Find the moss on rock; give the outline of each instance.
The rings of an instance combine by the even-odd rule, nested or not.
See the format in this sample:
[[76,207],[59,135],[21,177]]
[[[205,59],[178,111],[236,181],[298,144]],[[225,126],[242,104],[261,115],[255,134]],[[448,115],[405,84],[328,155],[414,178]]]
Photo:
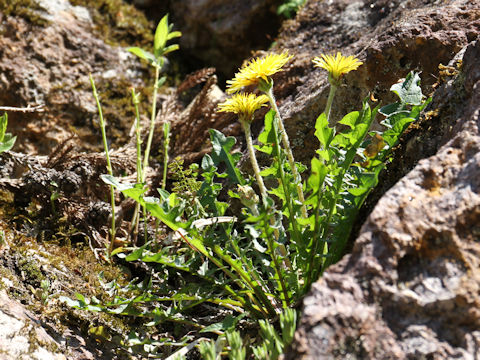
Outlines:
[[101,34],[106,42],[112,44],[126,46],[134,44],[144,47],[151,47],[153,40],[153,24],[147,20],[144,14],[132,5],[128,4],[121,0],[71,0],[72,5],[79,5],[88,8],[99,33]]
[[5,16],[16,16],[24,18],[32,24],[42,26],[46,25],[50,22],[43,18],[39,12],[42,11],[46,11],[34,0],[2,0],[0,3],[0,12]]

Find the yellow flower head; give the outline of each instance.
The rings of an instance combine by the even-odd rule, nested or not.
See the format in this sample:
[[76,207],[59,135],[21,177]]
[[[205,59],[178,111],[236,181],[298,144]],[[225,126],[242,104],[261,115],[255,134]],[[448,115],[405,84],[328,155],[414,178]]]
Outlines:
[[332,55],[328,55],[322,54],[321,57],[314,57],[313,61],[316,67],[320,67],[326,69],[334,80],[338,81],[342,75],[357,69],[363,63],[353,56],[344,57],[340,52],[337,52],[336,56]]
[[227,80],[227,93],[230,94],[237,92],[246,86],[258,84],[261,79],[268,83],[269,77],[280,71],[283,66],[294,56],[290,55],[286,51],[281,54],[269,54],[262,58],[256,58],[252,60],[239,70],[239,71],[232,80]]
[[254,94],[238,93],[229,98],[224,102],[218,105],[219,108],[218,112],[231,112],[239,115],[241,121],[246,121],[250,122],[252,120],[254,112],[263,106],[265,106],[269,101],[268,97],[264,95],[257,96]]

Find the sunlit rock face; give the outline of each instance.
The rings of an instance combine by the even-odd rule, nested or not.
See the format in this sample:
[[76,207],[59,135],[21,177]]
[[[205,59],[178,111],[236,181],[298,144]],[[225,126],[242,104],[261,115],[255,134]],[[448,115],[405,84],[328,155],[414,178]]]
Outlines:
[[53,148],[70,136],[73,130],[81,139],[77,145],[90,150],[100,143],[99,131],[94,126],[97,112],[89,81],[89,72],[93,75],[105,100],[103,104],[110,120],[109,136],[116,143],[126,143],[126,136],[131,126],[131,119],[121,115],[121,101],[112,106],[114,97],[123,98],[127,96],[129,86],[143,87],[144,72],[139,61],[123,47],[107,43],[99,34],[88,9],[81,6],[72,6],[67,0],[43,0],[38,2],[40,9],[30,10],[38,20],[34,21],[15,15],[5,16],[0,13],[0,48],[0,103],[5,106],[24,107],[43,104],[43,112],[11,112],[9,126],[12,132],[23,140],[17,142],[14,150],[28,153],[49,154]]
[[0,348],[2,352],[2,359],[7,360],[25,359],[26,360],[48,359],[57,360],[66,360],[66,357],[59,351],[59,344],[39,325],[34,321],[38,321],[32,313],[27,310],[19,303],[9,298],[3,289],[0,292]]

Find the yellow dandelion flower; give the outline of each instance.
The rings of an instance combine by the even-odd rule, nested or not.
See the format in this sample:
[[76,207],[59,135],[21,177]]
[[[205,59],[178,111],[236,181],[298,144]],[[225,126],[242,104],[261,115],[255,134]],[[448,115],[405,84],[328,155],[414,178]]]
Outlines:
[[227,80],[227,93],[230,94],[237,92],[244,87],[252,85],[256,85],[262,80],[269,83],[269,77],[280,71],[283,66],[294,56],[292,55],[288,55],[288,51],[281,54],[269,54],[262,58],[256,58],[252,60],[239,70],[239,71],[232,80]]
[[334,80],[338,81],[342,75],[357,69],[363,63],[353,56],[344,57],[340,52],[337,52],[336,56],[332,55],[328,55],[322,54],[321,57],[314,57],[313,61],[316,67],[320,67],[328,71],[330,75]]
[[250,122],[252,120],[254,112],[267,104],[269,101],[268,97],[264,95],[257,96],[254,94],[238,93],[229,98],[224,102],[218,105],[219,109],[218,112],[231,112],[239,115],[241,120]]

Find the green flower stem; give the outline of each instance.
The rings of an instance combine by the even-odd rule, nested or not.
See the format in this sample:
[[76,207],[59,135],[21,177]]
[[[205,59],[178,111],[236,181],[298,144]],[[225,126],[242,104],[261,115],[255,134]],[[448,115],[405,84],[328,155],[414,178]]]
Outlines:
[[146,177],[146,173],[149,161],[150,152],[154,134],[156,114],[156,105],[158,89],[158,83],[160,72],[161,66],[156,64],[155,69],[155,79],[153,92],[152,107],[149,135],[147,141],[146,149],[144,155],[143,168],[141,182],[145,182]]
[[327,119],[327,121],[329,121],[332,104],[335,96],[336,91],[338,87],[338,86],[333,83],[333,81],[331,81],[330,84],[329,96],[328,97],[326,107],[324,112],[325,112]]
[[[286,196],[286,200],[287,206],[289,213],[290,222],[292,226],[293,230],[293,236],[295,243],[299,244],[300,236],[300,232],[298,228],[298,222],[295,217],[295,213],[293,212],[293,208],[292,201],[288,192],[288,189],[285,183],[284,174],[278,179],[277,179],[282,187],[284,192]],[[285,265],[292,271],[292,266],[290,261],[288,258],[284,260]],[[287,253],[284,245],[282,243],[281,246],[282,256],[285,256]],[[279,172],[283,172],[282,168]]]
[[[156,107],[158,88],[158,82],[160,74],[161,67],[160,63],[155,66],[155,79],[152,100],[152,106],[150,124],[149,134],[145,151],[144,156],[143,165],[143,169],[141,173],[141,183],[144,183],[146,179],[146,175],[149,162],[150,151],[154,133],[156,116]],[[137,212],[134,214],[135,218],[135,228],[138,229],[139,213]],[[144,225],[145,237],[147,234],[147,224],[144,220]]]
[[[113,171],[110,159],[108,145],[106,136],[105,123],[103,116],[102,108],[100,102],[98,94],[92,74],[89,74],[89,77],[94,97],[96,101],[97,106],[99,115],[99,120],[105,154],[107,163],[107,171],[110,176],[113,176]],[[112,216],[110,233],[111,237],[110,242],[107,249],[108,253],[108,259],[110,260],[113,249],[115,239],[116,235],[115,212],[115,199],[114,188],[112,184],[110,187],[111,215]]]
[[132,88],[132,100],[135,110],[135,131],[136,139],[137,161],[137,183],[140,183],[142,180],[142,170],[141,149],[141,129],[139,109],[138,104],[139,106],[139,95],[135,93],[135,88]]
[[[245,119],[240,118],[240,122],[244,130],[247,144],[247,148],[251,162],[252,166],[260,191],[262,198],[263,203],[266,208],[267,206],[267,191],[262,178],[260,174],[260,170],[258,164],[255,154],[251,135],[250,122]],[[267,245],[271,254],[277,274],[280,288],[284,294],[284,306],[287,306],[288,300],[288,294],[279,264],[279,262],[275,250],[273,246],[273,242],[271,238],[267,236]],[[274,235],[279,238],[278,229]]]
[[[319,247],[323,256],[328,250],[326,247],[326,242],[324,239],[326,235],[326,229],[325,225],[330,223],[336,204],[336,199],[329,207],[327,218],[321,224],[319,215],[320,203],[323,196],[319,196],[317,207],[315,211],[314,234],[313,233],[312,247],[309,260],[307,274],[307,280],[305,286],[307,292],[318,273],[317,268],[319,267],[324,269],[324,263],[317,266],[316,261],[316,257]],[[331,109],[338,85],[335,80],[329,76],[330,87],[326,107],[324,111],[328,122],[330,118]]]
[[[291,197],[286,184],[285,173],[282,165],[283,161],[281,154],[281,149],[279,144],[278,137],[277,123],[274,124],[275,144],[275,151],[277,155],[277,160],[279,164],[279,173],[280,177],[278,180],[283,188],[286,199],[287,206],[289,211],[290,222],[292,226],[294,239],[297,244],[300,242],[300,232],[298,228],[298,221],[296,221]],[[291,262],[287,257],[284,261],[286,266],[292,270]],[[283,256],[286,256],[287,252],[283,244],[282,244],[280,249],[284,252]]]
[[251,134],[250,123],[246,120],[240,118],[240,122],[244,131],[247,145],[247,151],[248,151],[252,166],[260,191],[264,205],[268,204],[267,203],[267,191],[262,178],[260,172],[259,166],[255,154]]
[[288,161],[289,162],[296,185],[298,198],[301,204],[301,210],[303,219],[308,217],[308,216],[305,204],[305,200],[302,187],[302,181],[297,169],[291,148],[288,136],[284,126],[283,121],[281,116],[277,105],[275,99],[273,92],[273,85],[265,93],[269,99],[269,101],[276,114],[278,120],[278,124],[281,135],[283,146],[284,146]]
[[[143,173],[142,167],[141,150],[141,129],[139,109],[139,95],[135,93],[135,89],[132,87],[132,100],[135,110],[135,131],[136,139],[137,161],[137,175],[136,177],[137,183],[142,183]],[[135,244],[138,235],[139,215],[140,207],[140,203],[136,202],[136,204],[132,220],[132,224],[131,231],[133,232],[132,239]]]

